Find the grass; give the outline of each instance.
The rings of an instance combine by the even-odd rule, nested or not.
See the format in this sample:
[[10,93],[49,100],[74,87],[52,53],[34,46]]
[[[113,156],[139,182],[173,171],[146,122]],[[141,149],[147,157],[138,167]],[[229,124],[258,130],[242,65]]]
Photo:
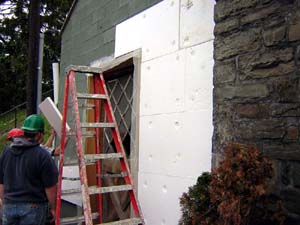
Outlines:
[[[14,111],[13,111],[2,116],[0,116],[0,152],[2,152],[4,148],[8,143],[7,140],[6,141],[8,131],[15,127],[15,124],[17,123],[17,127],[21,127],[26,117],[26,110],[24,109],[18,111],[15,118],[15,113]],[[46,141],[51,133],[52,129],[47,120],[43,116],[45,123],[45,134],[44,141]],[[16,123],[15,120],[16,117],[16,119],[17,122]]]

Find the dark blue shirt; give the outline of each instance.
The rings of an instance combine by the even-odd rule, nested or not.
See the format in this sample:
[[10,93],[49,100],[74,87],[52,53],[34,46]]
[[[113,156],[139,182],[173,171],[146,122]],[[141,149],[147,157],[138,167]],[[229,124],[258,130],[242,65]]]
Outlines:
[[49,153],[36,142],[31,142],[22,138],[17,138],[11,145],[5,148],[0,157],[0,184],[4,184],[4,199],[6,203],[29,202],[33,202],[38,203],[47,202],[47,197],[44,189],[56,185],[58,178],[58,171],[53,159],[52,158]]

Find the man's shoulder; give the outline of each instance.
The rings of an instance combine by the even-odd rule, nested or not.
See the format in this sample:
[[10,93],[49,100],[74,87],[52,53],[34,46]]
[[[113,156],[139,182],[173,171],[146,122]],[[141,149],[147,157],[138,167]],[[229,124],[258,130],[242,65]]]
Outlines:
[[37,149],[36,149],[38,152],[38,154],[46,156],[49,156],[49,152],[48,148],[42,145],[37,146]]
[[5,155],[7,152],[8,150],[9,152],[10,147],[11,149],[10,145],[6,145],[0,155],[1,156]]

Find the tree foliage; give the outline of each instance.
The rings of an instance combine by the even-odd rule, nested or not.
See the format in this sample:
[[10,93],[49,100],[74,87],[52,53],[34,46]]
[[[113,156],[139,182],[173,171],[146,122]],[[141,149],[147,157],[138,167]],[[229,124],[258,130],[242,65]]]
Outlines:
[[[20,103],[26,101],[26,81],[28,61],[28,39],[29,41],[28,24],[29,0],[0,0],[0,99],[1,105],[0,112],[3,112]],[[43,92],[52,89],[52,71],[51,64],[58,61],[60,57],[60,30],[64,20],[73,0],[41,0],[40,18],[41,20],[41,30],[44,34],[43,83]]]

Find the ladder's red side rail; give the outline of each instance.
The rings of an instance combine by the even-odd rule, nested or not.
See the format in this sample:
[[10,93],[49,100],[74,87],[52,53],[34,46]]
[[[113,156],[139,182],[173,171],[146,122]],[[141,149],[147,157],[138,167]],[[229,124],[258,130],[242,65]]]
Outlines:
[[[97,196],[97,201],[99,217],[99,223],[101,224],[103,219],[102,199],[102,195],[99,193]],[[100,175],[96,177],[97,188],[102,186],[102,181],[100,176],[101,174],[101,160],[97,160],[96,165],[96,174]],[[96,149],[95,150],[96,154],[100,154],[100,128],[95,128],[95,145]],[[94,115],[94,121],[96,122],[100,122],[100,101],[96,99],[94,101],[95,106]],[[99,94],[100,94],[100,78],[99,74],[95,74],[93,75],[94,79],[94,93]]]
[[[127,172],[127,176],[124,178],[126,183],[132,185],[133,190],[129,191],[130,197],[132,204],[133,209],[136,217],[138,217],[142,218],[140,208],[136,200],[136,194],[133,186],[133,182],[129,169],[129,165],[128,165],[125,152],[123,148],[122,142],[118,128],[118,126],[114,126],[116,127],[112,128],[112,133],[116,148],[118,153],[122,153],[124,157],[120,159],[121,168],[123,172]],[[106,113],[108,121],[112,123],[116,123],[116,121],[113,112],[112,106],[109,97],[108,100],[103,102]],[[108,96],[108,93],[103,75],[104,74],[100,74],[100,78],[101,82],[100,89],[101,94],[104,94]]]
[[82,194],[83,208],[84,212],[85,222],[88,225],[92,225],[92,215],[90,203],[90,199],[89,195],[87,179],[86,168],[83,149],[82,138],[82,134],[80,120],[80,116],[78,106],[77,92],[75,80],[75,72],[71,72],[70,75],[70,82],[72,95],[73,105],[75,120],[76,138],[77,154],[79,158],[79,169],[80,179]]
[[[59,160],[59,175],[57,187],[57,191],[56,210],[55,223],[56,225],[60,225],[61,205],[61,200],[62,180],[62,176],[64,160],[65,143],[66,139],[66,123],[67,119],[68,101],[68,96],[70,83],[69,78],[69,74],[67,74],[65,82],[64,100],[63,107],[63,112],[61,140],[61,150]],[[72,70],[71,73],[73,72],[74,73]]]

